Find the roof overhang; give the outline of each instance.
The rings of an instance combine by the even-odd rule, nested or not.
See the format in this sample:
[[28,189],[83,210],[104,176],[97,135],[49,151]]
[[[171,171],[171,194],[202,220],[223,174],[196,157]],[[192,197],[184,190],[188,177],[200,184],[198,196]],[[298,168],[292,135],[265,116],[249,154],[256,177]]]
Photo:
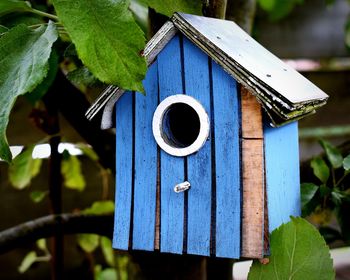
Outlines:
[[[315,109],[325,104],[329,96],[295,70],[267,50],[233,22],[224,20],[180,13],[175,13],[171,19],[155,35],[147,44],[144,52],[148,65],[152,64],[159,53],[178,31],[182,33],[217,63],[227,72],[250,91],[254,95],[270,117],[273,126],[279,126],[304,117],[315,112]],[[90,119],[105,105],[102,123],[102,127],[107,128],[111,126],[111,118],[114,104],[124,91],[110,85],[101,95],[90,108],[86,115]]]

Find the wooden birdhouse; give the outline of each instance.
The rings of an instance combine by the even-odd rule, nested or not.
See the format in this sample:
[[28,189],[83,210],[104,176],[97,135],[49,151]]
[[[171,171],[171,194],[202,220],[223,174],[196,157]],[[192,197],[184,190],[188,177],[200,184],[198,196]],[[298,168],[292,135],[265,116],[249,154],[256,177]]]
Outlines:
[[[149,42],[144,52],[149,68],[143,84],[147,95],[109,88],[96,103],[106,103],[102,126],[109,127],[114,104],[116,108],[116,168],[115,219],[113,245],[115,249],[157,251],[169,253],[203,255],[238,259],[242,257],[259,258],[268,252],[268,236],[271,231],[289,219],[290,215],[297,216],[300,212],[298,137],[297,120],[313,112],[327,100],[328,96],[297,72],[270,53],[233,22],[185,14],[176,13]],[[89,113],[91,117],[94,113],[92,108]]]

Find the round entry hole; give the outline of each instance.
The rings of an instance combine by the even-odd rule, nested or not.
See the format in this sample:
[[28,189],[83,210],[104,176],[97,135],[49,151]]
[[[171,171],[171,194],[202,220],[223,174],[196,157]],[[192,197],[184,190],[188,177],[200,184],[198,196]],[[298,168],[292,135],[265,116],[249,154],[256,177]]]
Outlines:
[[167,97],[159,104],[153,116],[152,126],[154,138],[161,149],[171,155],[180,157],[192,154],[198,151],[205,143],[208,138],[210,127],[209,118],[204,108],[197,100],[192,97],[187,95],[178,94]]
[[174,147],[178,148],[182,148],[187,147],[194,143],[197,138],[199,134],[200,128],[200,120],[198,115],[196,111],[190,106],[184,103],[176,103],[171,105],[165,113],[163,118],[162,127],[163,136],[168,144]]

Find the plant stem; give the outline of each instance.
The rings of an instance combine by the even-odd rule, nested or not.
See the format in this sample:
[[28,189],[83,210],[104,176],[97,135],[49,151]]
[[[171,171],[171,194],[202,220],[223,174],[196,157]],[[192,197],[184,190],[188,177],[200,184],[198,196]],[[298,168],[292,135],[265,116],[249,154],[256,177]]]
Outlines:
[[35,9],[31,9],[30,11],[35,14],[39,15],[40,16],[49,18],[55,21],[59,21],[59,18],[56,16],[42,11]]
[[336,185],[335,172],[334,168],[331,168],[332,178],[334,188]]
[[344,174],[338,181],[334,186],[336,188],[340,185],[342,181],[346,178],[349,173],[350,175],[350,173],[346,172],[344,172]]

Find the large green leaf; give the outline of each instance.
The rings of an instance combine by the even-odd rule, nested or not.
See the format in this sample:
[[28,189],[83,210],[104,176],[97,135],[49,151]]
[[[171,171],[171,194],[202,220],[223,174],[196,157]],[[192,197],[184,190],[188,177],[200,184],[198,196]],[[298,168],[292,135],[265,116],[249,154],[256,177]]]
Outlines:
[[21,12],[30,11],[32,10],[29,2],[27,1],[9,0],[1,0],[0,3],[0,16],[10,13],[15,12]]
[[326,141],[322,140],[321,139],[320,143],[324,150],[325,150],[327,157],[333,168],[337,168],[341,167],[343,162],[343,158],[339,150],[330,143]]
[[64,25],[76,47],[79,57],[92,73],[103,82],[117,85],[122,88],[139,91],[143,91],[142,81],[147,70],[145,58],[140,55],[145,45],[145,40],[143,32],[138,26],[133,18],[131,13],[128,9],[129,4],[129,0],[77,0],[73,1],[61,0],[53,0],[53,4],[60,19]]
[[49,89],[52,85],[55,80],[58,71],[59,65],[59,59],[58,55],[54,49],[53,50],[49,59],[49,70],[46,79],[44,79],[42,83],[41,83],[31,92],[27,94],[26,95],[27,100],[28,100],[33,104],[38,101],[47,93]]
[[311,160],[311,166],[313,170],[314,175],[323,183],[326,183],[330,175],[330,171],[329,168],[323,159],[319,157],[317,157]]
[[270,261],[267,265],[262,264],[258,261],[254,261],[248,276],[248,280],[262,279],[260,280],[282,279],[305,280],[330,280],[335,278],[332,260],[330,257],[329,250],[324,240],[315,227],[302,218],[292,218],[290,222],[281,226],[272,232],[271,239],[271,252]]
[[23,24],[13,28],[0,38],[0,105],[0,157],[6,161],[11,162],[12,156],[8,144],[6,136],[6,129],[8,124],[10,112],[14,104],[17,97],[35,89],[37,85],[41,83],[48,73],[48,62],[51,52],[52,45],[57,39],[57,32],[54,24],[50,22],[47,26],[43,26],[35,30],[30,29]]
[[13,160],[8,169],[9,175],[9,179],[12,185],[17,189],[23,189],[29,185],[33,177],[34,177],[39,173],[42,161],[42,159],[32,159],[32,153],[35,146],[36,145],[32,145],[27,148]]
[[201,15],[202,13],[202,1],[200,0],[193,0],[189,1],[185,0],[143,0],[139,1],[156,10],[157,12],[165,15],[170,17],[175,12],[183,12],[193,14]]

